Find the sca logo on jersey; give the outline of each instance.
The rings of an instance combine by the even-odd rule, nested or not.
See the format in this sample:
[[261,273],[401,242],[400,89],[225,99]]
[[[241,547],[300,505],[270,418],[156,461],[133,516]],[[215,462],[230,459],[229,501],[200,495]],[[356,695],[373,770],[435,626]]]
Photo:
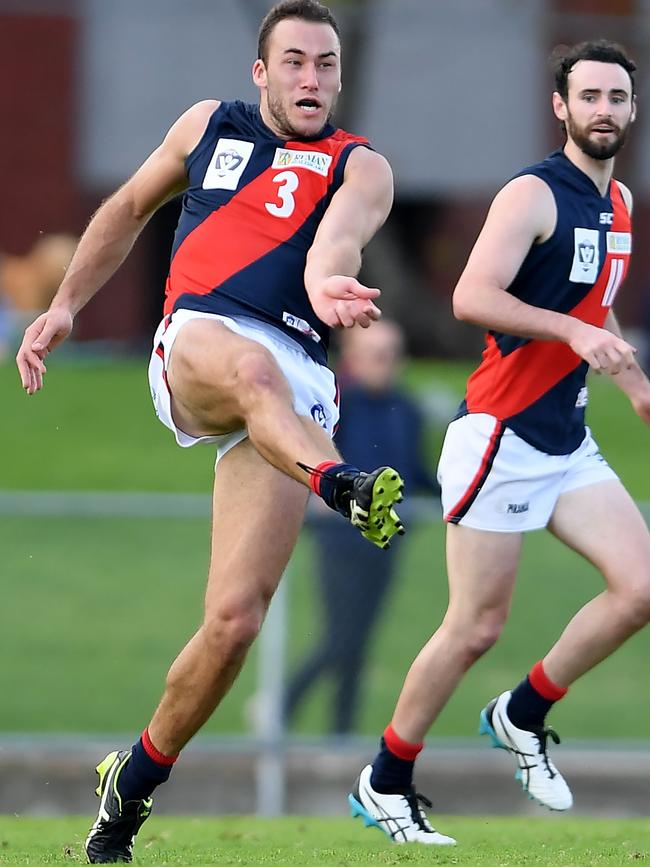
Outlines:
[[599,216],[599,220],[600,224],[609,225],[613,224],[613,216],[614,216],[612,212],[601,212]]
[[574,255],[569,280],[578,283],[594,283],[598,275],[599,263],[599,231],[597,230],[575,227],[574,232]]
[[202,189],[220,189],[235,190],[250,158],[254,147],[253,143],[233,139],[219,138],[203,180]]
[[327,430],[327,423],[329,419],[329,415],[321,403],[316,403],[311,407],[310,414],[314,421],[322,427]]
[[284,169],[291,168],[304,168],[323,176],[327,176],[332,160],[332,156],[328,154],[316,151],[304,151],[282,148],[277,148],[275,152],[272,168],[280,168]]

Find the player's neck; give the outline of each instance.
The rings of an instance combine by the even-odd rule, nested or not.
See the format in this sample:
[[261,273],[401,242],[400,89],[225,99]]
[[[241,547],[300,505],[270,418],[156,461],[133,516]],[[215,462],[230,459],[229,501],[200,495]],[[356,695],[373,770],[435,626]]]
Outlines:
[[569,138],[564,148],[564,152],[566,156],[572,163],[592,180],[602,196],[606,195],[608,191],[613,172],[614,164],[614,158],[603,160],[598,160],[586,154]]

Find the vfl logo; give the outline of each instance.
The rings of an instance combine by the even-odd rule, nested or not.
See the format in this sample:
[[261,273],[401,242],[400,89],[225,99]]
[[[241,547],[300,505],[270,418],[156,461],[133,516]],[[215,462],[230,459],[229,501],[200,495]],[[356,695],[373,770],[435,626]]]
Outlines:
[[248,163],[254,148],[254,143],[235,139],[219,138],[204,177],[202,185],[202,189],[218,189],[235,190]]
[[598,229],[591,229],[576,227],[574,231],[574,255],[569,278],[570,282],[591,284],[595,283],[598,276],[599,264],[599,241],[600,233]]
[[594,245],[587,242],[583,242],[578,245],[578,253],[580,261],[582,264],[583,270],[587,271],[592,266],[594,262],[596,249]]
[[310,413],[313,420],[327,431],[328,426],[327,423],[329,419],[329,415],[321,403],[316,403],[311,408]]
[[243,156],[233,149],[231,149],[223,152],[217,153],[215,160],[215,170],[218,177],[223,177],[230,171],[234,171],[243,161]]

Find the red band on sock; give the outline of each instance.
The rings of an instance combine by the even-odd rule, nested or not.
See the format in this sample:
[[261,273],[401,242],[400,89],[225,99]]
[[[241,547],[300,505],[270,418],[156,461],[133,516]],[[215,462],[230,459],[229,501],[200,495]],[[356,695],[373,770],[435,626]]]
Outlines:
[[174,764],[178,758],[178,754],[174,756],[168,756],[162,753],[153,745],[148,732],[148,727],[143,732],[141,738],[145,751],[152,760],[158,764],[165,766],[169,766]]
[[423,749],[424,743],[412,743],[404,740],[396,733],[391,724],[389,724],[383,734],[384,740],[387,747],[392,754],[401,759],[409,761],[414,761],[419,753]]
[[320,485],[321,475],[330,468],[337,465],[336,461],[331,460],[329,461],[324,461],[317,465],[311,473],[309,479],[309,484],[311,489],[315,494],[320,495]]
[[544,670],[542,661],[538,661],[531,670],[528,676],[531,685],[541,696],[549,701],[556,701],[564,697],[568,691],[568,687],[560,687],[549,679]]

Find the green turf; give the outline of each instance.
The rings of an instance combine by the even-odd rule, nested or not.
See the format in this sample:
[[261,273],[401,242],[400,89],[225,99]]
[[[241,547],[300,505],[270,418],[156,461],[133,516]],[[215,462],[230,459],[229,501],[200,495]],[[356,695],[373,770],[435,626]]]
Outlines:
[[[0,611],[3,663],[0,667],[0,731],[47,732],[59,731],[136,732],[145,724],[159,695],[168,665],[200,620],[209,541],[208,519],[0,518],[3,596]],[[4,410],[0,427],[0,489],[210,491],[213,455],[210,448],[180,449],[154,416],[147,392],[144,361],[86,365],[51,362],[45,391],[28,399],[22,392],[12,366],[0,366],[0,388]],[[596,572],[545,533],[529,534],[511,619],[499,644],[470,672],[431,734],[464,737],[475,733],[477,711],[490,696],[517,681],[530,663],[543,654],[569,616],[602,586]],[[412,527],[400,544],[402,558],[390,605],[372,642],[358,732],[374,736],[387,720],[407,668],[423,642],[438,624],[446,605],[442,525]],[[572,700],[557,707],[553,721],[566,738],[647,738],[650,692],[639,688],[639,672],[645,671],[650,653],[650,631],[646,630],[572,688]],[[649,431],[634,416],[624,397],[607,379],[593,377],[592,424],[605,453],[636,496],[650,501]],[[288,656],[292,666],[310,649],[318,633],[318,612],[308,533],[294,557],[290,583],[291,611]],[[205,731],[209,732],[245,732],[255,682],[254,651],[239,681]],[[406,377],[417,391],[460,394],[468,366],[432,364],[411,366]],[[295,728],[305,734],[327,730],[330,694],[326,683],[303,706]],[[441,432],[433,429],[429,438],[433,463]]]
[[[156,420],[148,392],[145,360],[74,364],[52,357],[43,391],[28,398],[22,391],[13,365],[0,363],[0,394],[2,398],[2,421],[0,425],[0,489],[63,490],[209,491],[214,451],[209,447],[179,449],[170,432]],[[605,377],[590,378],[592,397],[588,418],[605,456],[620,474],[634,496],[650,500],[650,463],[647,459],[650,432],[634,414],[625,396]],[[461,398],[469,365],[419,361],[408,368],[404,377],[411,387],[425,397],[441,391],[451,405]],[[433,429],[429,438],[432,466],[436,459],[442,431]]]
[[[364,830],[359,820],[298,817],[268,820],[242,817],[226,817],[217,819],[152,817],[141,830],[136,846],[134,864],[307,865],[373,865],[466,865],[470,867],[595,867],[599,865],[629,865],[650,860],[650,826],[646,820],[620,820],[549,818],[440,818],[440,827],[460,840],[458,847],[393,846],[377,829]],[[82,843],[88,828],[88,819],[37,819],[0,817],[0,864],[83,862]]]
[[[142,728],[158,698],[168,664],[200,621],[209,529],[207,520],[60,518],[38,519],[13,518],[0,520],[0,548],[3,552],[2,661],[0,668],[0,731],[134,732]],[[510,621],[499,644],[471,670],[434,729],[437,736],[474,736],[479,708],[493,695],[520,678],[527,663],[541,656],[568,617],[600,586],[594,570],[543,532],[527,536],[523,568]],[[440,524],[413,529],[403,540],[402,562],[388,611],[375,635],[367,668],[359,731],[374,736],[387,719],[408,665],[445,610],[446,588],[442,564],[443,528]],[[553,721],[566,738],[609,737],[647,738],[650,692],[639,688],[638,673],[645,670],[650,651],[650,633],[647,629],[573,688],[571,701],[557,706]],[[320,630],[307,535],[295,555],[290,578],[289,664],[294,665],[311,646]],[[255,649],[236,686],[206,728],[207,733],[245,732],[248,708],[255,684]],[[305,704],[296,723],[299,733],[320,733],[327,729],[331,694],[326,683]],[[607,710],[603,712],[602,695],[607,695]],[[625,705],[625,715],[614,711]]]

